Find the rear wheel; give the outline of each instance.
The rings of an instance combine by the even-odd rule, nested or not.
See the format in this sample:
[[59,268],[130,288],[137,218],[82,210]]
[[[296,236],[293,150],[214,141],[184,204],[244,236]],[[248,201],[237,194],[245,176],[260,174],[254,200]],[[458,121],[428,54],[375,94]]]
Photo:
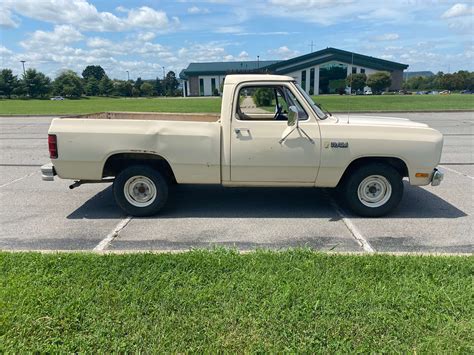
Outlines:
[[390,212],[397,207],[401,200],[403,193],[403,183],[402,178],[398,171],[390,165],[378,163],[373,163],[358,168],[352,171],[349,176],[345,179],[342,189],[345,200],[349,209],[360,216],[371,217],[375,217],[382,216]]
[[158,213],[164,206],[168,198],[168,185],[166,179],[156,170],[144,165],[136,165],[125,169],[119,173],[114,182],[113,187],[113,191],[116,202],[120,208],[130,215],[135,216],[150,216]]

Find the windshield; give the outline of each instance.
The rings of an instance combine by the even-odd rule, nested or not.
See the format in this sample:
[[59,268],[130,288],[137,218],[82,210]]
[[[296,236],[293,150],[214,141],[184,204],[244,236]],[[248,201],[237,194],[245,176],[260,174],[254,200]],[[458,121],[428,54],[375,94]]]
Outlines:
[[317,115],[320,119],[325,119],[329,116],[329,112],[325,112],[319,105],[315,103],[311,97],[306,93],[306,91],[301,88],[299,84],[295,83],[295,85],[299,91],[305,98],[308,103],[309,103],[313,110]]

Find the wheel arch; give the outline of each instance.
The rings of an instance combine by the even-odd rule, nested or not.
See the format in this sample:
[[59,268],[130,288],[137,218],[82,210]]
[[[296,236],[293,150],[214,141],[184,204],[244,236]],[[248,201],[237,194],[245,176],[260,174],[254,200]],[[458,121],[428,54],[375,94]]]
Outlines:
[[107,157],[103,165],[102,172],[102,178],[107,177],[114,177],[124,169],[132,165],[147,165],[159,171],[172,183],[176,183],[176,178],[169,162],[162,156],[154,153],[142,152],[116,152]]
[[338,186],[341,185],[350,174],[351,172],[364,165],[375,163],[380,163],[390,165],[398,171],[402,177],[409,177],[409,171],[407,163],[402,159],[398,157],[380,156],[367,156],[365,157],[359,157],[353,160],[348,164],[343,173],[339,181]]

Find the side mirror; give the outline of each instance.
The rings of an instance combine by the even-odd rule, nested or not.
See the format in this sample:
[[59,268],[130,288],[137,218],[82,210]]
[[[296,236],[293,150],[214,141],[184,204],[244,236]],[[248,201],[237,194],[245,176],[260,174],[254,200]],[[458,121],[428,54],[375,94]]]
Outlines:
[[291,106],[289,107],[288,118],[288,123],[287,121],[288,126],[293,126],[296,124],[297,124],[299,113],[296,107],[295,106]]

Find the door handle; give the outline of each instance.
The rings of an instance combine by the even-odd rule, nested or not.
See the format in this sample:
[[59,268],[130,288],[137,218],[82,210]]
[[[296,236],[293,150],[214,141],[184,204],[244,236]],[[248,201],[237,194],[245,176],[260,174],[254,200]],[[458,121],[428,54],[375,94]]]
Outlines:
[[235,131],[236,135],[238,135],[242,133],[244,131],[250,132],[251,131],[247,128],[234,128],[234,133]]

